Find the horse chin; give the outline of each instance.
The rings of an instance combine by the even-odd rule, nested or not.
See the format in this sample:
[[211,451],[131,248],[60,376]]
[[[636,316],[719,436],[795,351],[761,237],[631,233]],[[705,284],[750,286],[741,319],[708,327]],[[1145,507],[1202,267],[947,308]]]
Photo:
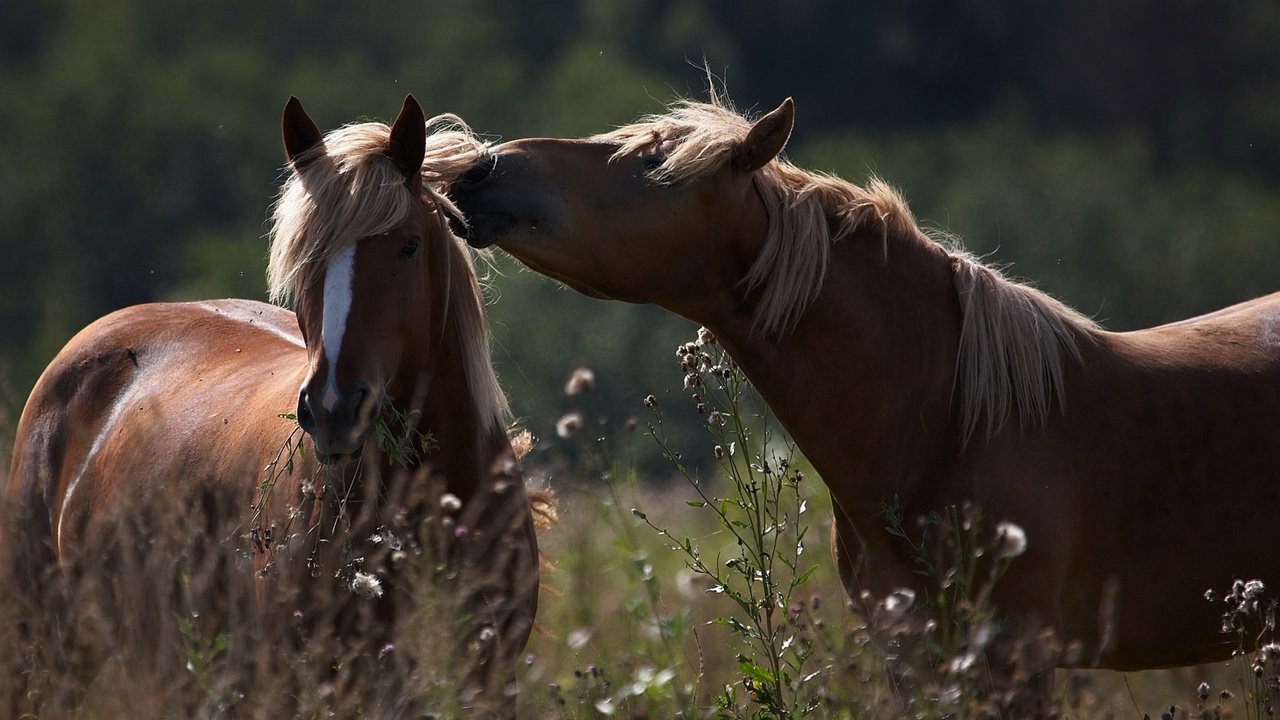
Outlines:
[[332,466],[342,466],[351,463],[359,457],[360,451],[348,453],[333,453],[327,454],[317,453],[317,458],[321,464]]
[[504,250],[515,257],[531,269],[538,273],[551,278],[571,289],[591,298],[604,300],[615,299],[610,295],[577,279],[558,272],[545,265],[541,264],[537,259],[529,254],[521,252],[506,245],[500,245]]
[[329,446],[324,448],[315,447],[315,457],[321,464],[329,466],[340,466],[348,464],[359,459],[363,453],[367,438],[367,433],[360,437],[358,441],[350,445]]
[[460,223],[455,223],[452,228],[457,235],[465,240],[471,247],[479,249],[487,248],[511,239],[517,235],[529,235],[531,230],[537,231],[537,223],[522,223],[514,215],[503,212],[484,212],[469,216],[465,227]]

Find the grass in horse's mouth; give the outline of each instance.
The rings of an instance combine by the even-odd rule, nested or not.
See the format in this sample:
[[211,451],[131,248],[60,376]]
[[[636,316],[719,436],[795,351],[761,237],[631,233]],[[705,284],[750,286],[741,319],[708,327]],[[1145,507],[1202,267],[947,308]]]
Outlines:
[[317,454],[318,459],[322,464],[335,466],[344,465],[356,459],[357,453],[337,453],[335,454]]

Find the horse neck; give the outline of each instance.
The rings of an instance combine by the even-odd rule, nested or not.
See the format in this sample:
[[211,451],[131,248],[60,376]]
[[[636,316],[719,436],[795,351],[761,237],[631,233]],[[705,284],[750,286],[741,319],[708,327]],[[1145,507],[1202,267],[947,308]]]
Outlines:
[[835,244],[823,290],[793,329],[776,338],[753,332],[754,301],[741,299],[704,323],[714,332],[830,487],[841,487],[838,503],[866,505],[871,515],[879,510],[880,499],[924,474],[923,467],[941,452],[958,453],[958,432],[950,406],[960,328],[960,310],[952,282],[950,257],[938,246],[922,236],[889,237],[887,243],[882,228],[866,226]]
[[518,476],[511,446],[501,419],[494,417],[494,406],[478,395],[495,389],[471,376],[478,369],[469,362],[465,333],[480,332],[480,327],[464,327],[459,314],[466,311],[464,303],[478,303],[471,271],[464,258],[456,257],[461,251],[446,241],[446,256],[433,258],[432,266],[447,268],[448,280],[443,277],[432,279],[433,307],[446,309],[431,329],[431,350],[416,369],[413,394],[406,406],[418,419],[415,432],[430,439],[431,452],[422,460],[433,476],[442,477],[449,492],[465,501],[499,478]]

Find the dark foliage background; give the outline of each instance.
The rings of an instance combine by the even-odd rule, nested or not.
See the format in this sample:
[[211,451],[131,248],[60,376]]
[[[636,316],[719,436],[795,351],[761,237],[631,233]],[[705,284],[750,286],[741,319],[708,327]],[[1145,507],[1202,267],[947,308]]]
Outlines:
[[[363,4],[326,1],[157,3],[140,0],[16,0],[0,5],[0,357],[4,410],[12,417],[41,369],[76,330],[107,311],[138,302],[229,295],[263,297],[264,218],[281,173],[278,114],[287,95],[298,94],[325,129],[364,117],[388,119],[406,92],[415,92],[430,113],[452,111],[495,138],[592,134],[706,89],[703,62],[721,76],[739,107],[764,112],[788,95],[798,102],[798,127],[788,151],[794,161],[859,181],[874,171],[905,190],[919,219],[950,231],[1116,330],[1175,320],[1276,289],[1280,256],[1280,6],[1270,0],[1049,0],[774,3],[763,0],[444,0]],[[691,335],[691,326],[654,308],[591,301],[503,260],[494,285],[495,357],[516,411],[542,437],[570,402],[560,394],[565,376],[577,363],[594,366],[600,383],[594,413],[619,427],[647,392],[673,385],[672,347]]]

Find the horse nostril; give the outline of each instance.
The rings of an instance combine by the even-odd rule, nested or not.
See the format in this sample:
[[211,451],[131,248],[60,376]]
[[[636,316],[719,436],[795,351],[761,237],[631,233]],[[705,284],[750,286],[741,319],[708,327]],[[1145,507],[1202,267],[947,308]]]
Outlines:
[[309,406],[309,395],[305,388],[300,391],[296,414],[296,420],[303,430],[309,433],[313,432],[316,428],[314,417]]
[[353,418],[357,424],[365,424],[373,421],[380,410],[381,402],[381,397],[371,386],[363,385],[358,387],[352,398],[351,407]]
[[364,387],[360,387],[354,392],[350,401],[350,407],[353,419],[357,417],[360,413],[361,409],[368,394],[368,390]]

